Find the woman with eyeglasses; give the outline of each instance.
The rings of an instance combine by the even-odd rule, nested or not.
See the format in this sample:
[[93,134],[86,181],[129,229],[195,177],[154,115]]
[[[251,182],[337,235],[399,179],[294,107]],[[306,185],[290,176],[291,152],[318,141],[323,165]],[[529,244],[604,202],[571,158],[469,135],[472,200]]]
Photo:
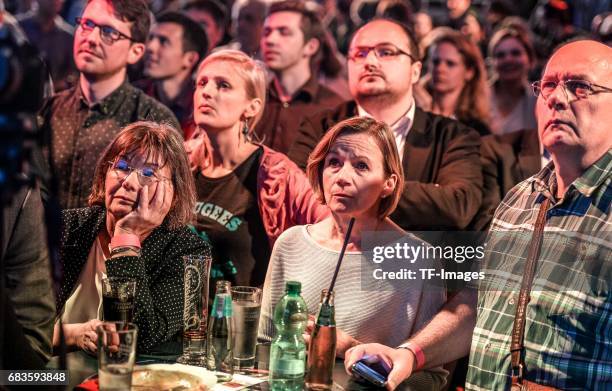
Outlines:
[[418,105],[434,113],[454,118],[477,131],[481,136],[490,134],[489,125],[489,91],[484,63],[480,50],[469,38],[459,32],[445,28],[438,28],[431,33],[435,36],[428,49],[427,71],[420,83],[423,88],[429,95],[421,93],[415,96]]
[[491,103],[491,131],[496,134],[503,134],[525,129],[535,129],[537,125],[534,112],[536,99],[532,92],[528,82],[528,75],[534,63],[534,52],[531,41],[527,32],[517,27],[503,27],[493,34],[489,43],[488,53],[494,73],[490,83],[492,88]]
[[[63,224],[60,253],[64,274],[57,301],[58,314],[62,319],[66,345],[72,348],[80,348],[90,352],[96,352],[96,326],[101,323],[102,303],[101,284],[104,277],[125,277],[136,280],[136,289],[133,321],[138,325],[138,347],[140,352],[147,351],[160,343],[175,338],[183,326],[183,255],[210,254],[209,245],[194,234],[186,225],[191,223],[195,201],[195,188],[183,142],[177,130],[165,125],[148,122],[136,122],[124,128],[102,154],[97,165],[87,208],[63,210],[62,215]],[[55,324],[54,347],[60,346],[59,325]]]
[[197,199],[196,208],[196,230],[211,241],[214,249],[212,279],[229,279],[233,284],[259,286],[263,284],[272,247],[276,239],[285,229],[298,224],[314,223],[329,213],[328,208],[320,203],[313,194],[305,174],[283,154],[270,149],[253,140],[252,131],[261,117],[266,98],[266,80],[263,66],[242,52],[231,50],[222,50],[207,56],[200,65],[197,73],[194,97],[194,119],[200,133],[187,146],[196,182]]

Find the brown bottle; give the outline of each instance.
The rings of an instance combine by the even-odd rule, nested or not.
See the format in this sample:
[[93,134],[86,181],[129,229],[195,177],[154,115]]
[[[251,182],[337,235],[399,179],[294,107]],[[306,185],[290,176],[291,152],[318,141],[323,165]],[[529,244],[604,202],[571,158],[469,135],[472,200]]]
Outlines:
[[323,289],[321,296],[321,303],[315,326],[311,336],[308,353],[307,364],[306,387],[312,390],[332,390],[333,380],[332,376],[335,363],[336,345],[336,331],[334,301],[334,293],[331,292],[326,302],[327,289]]

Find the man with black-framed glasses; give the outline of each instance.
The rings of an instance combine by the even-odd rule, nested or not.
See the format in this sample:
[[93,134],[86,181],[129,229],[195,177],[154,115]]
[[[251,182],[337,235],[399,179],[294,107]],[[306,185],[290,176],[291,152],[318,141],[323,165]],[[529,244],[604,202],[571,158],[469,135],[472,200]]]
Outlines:
[[[419,79],[421,68],[417,44],[410,29],[395,21],[384,19],[377,19],[366,24],[357,31],[351,40],[348,59],[348,71],[349,87],[353,100],[308,118],[301,124],[296,140],[287,155],[300,166],[305,167],[308,156],[327,130],[340,121],[357,115],[372,117],[387,124],[392,130],[403,166],[405,185],[397,208],[390,218],[403,229],[410,231],[458,231],[466,228],[480,207],[482,196],[482,169],[480,161],[480,139],[478,133],[453,119],[426,112],[416,106],[413,94],[413,86]],[[375,344],[359,345],[348,351],[345,362],[348,368],[365,354],[379,354],[394,362],[395,367],[389,378],[388,388],[396,387],[409,376],[416,389],[439,390],[443,385],[437,382],[441,365],[457,359],[467,354],[468,348],[460,344],[446,343],[448,339],[471,337],[471,329],[457,334],[456,329],[463,323],[469,323],[475,313],[474,294],[466,289],[451,297],[430,323],[398,348]]]
[[300,166],[305,168],[308,155],[326,131],[339,121],[357,115],[372,117],[389,125],[395,137],[396,144],[401,157],[407,183],[398,207],[391,217],[401,227],[408,230],[464,230],[479,208],[482,196],[482,178],[479,151],[480,140],[477,133],[454,120],[426,112],[417,107],[413,95],[413,84],[418,81],[421,70],[417,45],[410,29],[393,20],[379,19],[368,23],[357,31],[352,39],[348,53],[348,71],[349,87],[353,100],[307,118],[299,127],[296,140],[287,155]]
[[130,85],[127,79],[127,65],[137,63],[143,56],[150,26],[150,12],[145,0],[89,0],[83,14],[77,19],[73,48],[74,61],[80,73],[77,86],[54,96],[47,101],[40,114],[40,124],[52,141],[51,161],[58,181],[58,196],[62,208],[86,207],[97,158],[123,126],[139,120],[148,120],[168,123],[178,130],[180,127],[176,118],[168,108]]

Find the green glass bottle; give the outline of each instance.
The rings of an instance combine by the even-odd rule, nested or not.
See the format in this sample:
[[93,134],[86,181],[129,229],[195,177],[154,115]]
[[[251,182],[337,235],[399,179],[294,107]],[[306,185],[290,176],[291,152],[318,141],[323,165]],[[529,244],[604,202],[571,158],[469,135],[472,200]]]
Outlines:
[[209,322],[207,341],[207,366],[209,370],[215,371],[220,382],[231,380],[233,373],[233,364],[231,323],[232,311],[231,285],[229,281],[218,281],[216,284],[216,292]]
[[334,300],[334,291],[329,294],[329,300],[326,300],[327,293],[327,289],[324,289],[321,294],[321,303],[315,326],[311,334],[307,364],[306,388],[314,390],[331,390],[333,383],[332,375],[335,362],[336,346],[336,330]]
[[304,384],[306,349],[303,333],[308,321],[308,310],[304,299],[300,296],[301,290],[301,283],[296,281],[287,281],[285,290],[285,294],[276,305],[274,311],[274,323],[276,330],[276,335],[272,343],[270,352],[269,377],[272,390],[302,391]]

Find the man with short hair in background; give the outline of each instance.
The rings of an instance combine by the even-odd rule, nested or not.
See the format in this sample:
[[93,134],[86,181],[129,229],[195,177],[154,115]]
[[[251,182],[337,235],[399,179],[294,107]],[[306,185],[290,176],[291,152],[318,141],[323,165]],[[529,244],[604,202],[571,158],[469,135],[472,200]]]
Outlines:
[[479,148],[480,140],[476,132],[455,120],[426,112],[416,107],[413,95],[413,84],[418,81],[421,69],[417,44],[411,30],[398,22],[387,19],[379,19],[367,23],[356,32],[351,42],[348,57],[349,86],[353,100],[307,118],[300,126],[297,137],[288,155],[293,160],[301,167],[305,167],[309,155],[326,131],[337,122],[356,115],[372,117],[388,124],[394,135],[404,170],[406,185],[396,211],[389,217],[405,230],[462,230],[466,228],[480,207],[482,196],[482,177]]
[[52,144],[50,160],[58,180],[58,197],[62,208],[76,208],[86,206],[97,161],[103,151],[125,125],[140,120],[148,120],[168,123],[180,130],[178,122],[170,110],[131,85],[126,78],[126,65],[138,62],[143,56],[150,25],[150,14],[145,0],[90,0],[78,22],[74,40],[73,53],[76,66],[80,72],[78,85],[49,98],[39,115],[41,131],[50,136]]
[[37,0],[37,9],[18,16],[19,23],[31,43],[36,46],[48,66],[53,82],[54,91],[61,91],[75,84],[77,77],[77,73],[72,56],[73,29],[59,14],[64,0]]
[[195,83],[193,79],[193,72],[199,63],[206,55],[208,46],[207,37],[205,32],[200,25],[182,13],[174,12],[167,12],[158,16],[156,23],[152,27],[146,46],[144,72],[147,78],[135,83],[136,87],[140,88],[148,95],[158,100],[172,110],[181,125],[185,139],[189,139],[195,128],[193,120],[193,96],[195,89]]
[[439,24],[445,25],[459,31],[461,29],[464,20],[469,11],[472,4],[471,0],[446,0],[446,7],[447,11],[446,18]]
[[267,3],[262,0],[246,0],[239,4],[235,3],[232,12],[232,28],[234,40],[228,44],[228,48],[240,50],[252,57],[259,59],[261,57],[260,48],[260,44],[264,21],[267,13]]
[[201,25],[206,32],[208,40],[208,52],[210,52],[216,47],[222,44],[226,33],[227,25],[229,20],[227,6],[216,0],[193,0],[186,5],[183,9],[187,16]]
[[323,109],[339,104],[342,100],[337,94],[318,82],[315,67],[321,56],[324,37],[324,27],[316,14],[306,8],[303,2],[296,0],[285,0],[271,5],[264,24],[260,47],[264,62],[274,75],[273,79],[268,87],[267,100],[262,117],[255,129],[255,133],[264,144],[279,152],[287,153],[297,134],[298,126],[305,117],[312,115]]

